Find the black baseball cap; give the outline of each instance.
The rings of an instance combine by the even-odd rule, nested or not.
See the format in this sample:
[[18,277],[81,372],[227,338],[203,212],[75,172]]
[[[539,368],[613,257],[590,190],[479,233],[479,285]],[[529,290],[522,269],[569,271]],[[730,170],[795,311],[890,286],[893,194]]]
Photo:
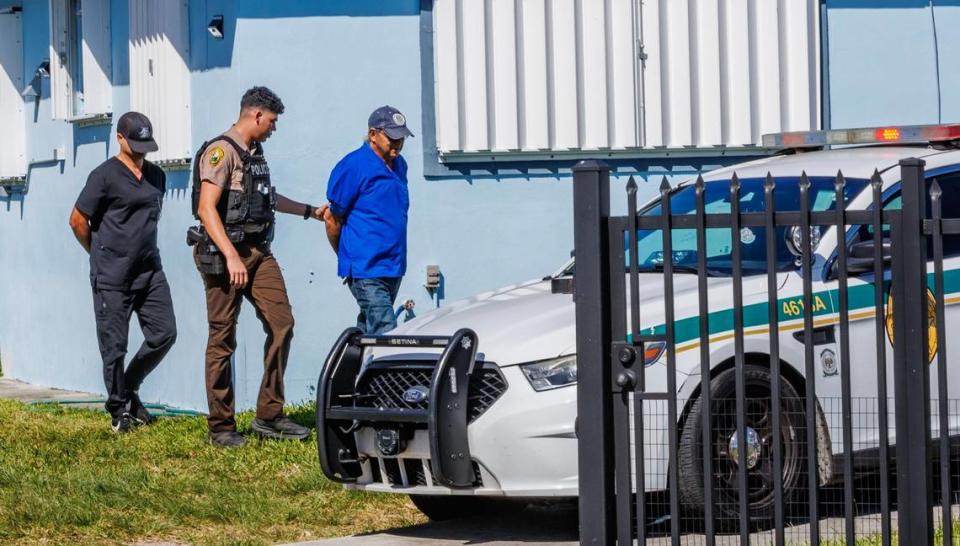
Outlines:
[[390,106],[383,106],[376,109],[370,116],[368,122],[368,127],[383,130],[390,139],[396,140],[414,136],[406,126],[406,117],[398,110]]
[[132,111],[124,114],[120,117],[117,127],[117,133],[123,136],[127,141],[132,151],[138,153],[144,153],[153,152],[158,150],[158,146],[153,137],[153,131],[151,122],[144,114]]

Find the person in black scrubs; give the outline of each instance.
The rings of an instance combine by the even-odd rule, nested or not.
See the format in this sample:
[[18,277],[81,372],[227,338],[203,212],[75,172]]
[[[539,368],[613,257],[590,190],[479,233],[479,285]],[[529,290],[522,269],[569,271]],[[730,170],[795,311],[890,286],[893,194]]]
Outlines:
[[[70,225],[77,239],[90,256],[90,272],[99,347],[103,361],[103,374],[108,397],[105,406],[112,417],[113,432],[124,433],[139,425],[148,423],[153,419],[140,400],[138,391],[145,378],[159,364],[176,340],[176,324],[170,292],[162,267],[157,244],[157,227],[165,191],[165,174],[159,167],[145,159],[146,153],[158,150],[149,118],[137,112],[128,112],[118,120],[117,133],[120,151],[91,172],[71,214]],[[143,333],[144,342],[124,370],[124,361],[127,350],[129,321],[135,311]]]

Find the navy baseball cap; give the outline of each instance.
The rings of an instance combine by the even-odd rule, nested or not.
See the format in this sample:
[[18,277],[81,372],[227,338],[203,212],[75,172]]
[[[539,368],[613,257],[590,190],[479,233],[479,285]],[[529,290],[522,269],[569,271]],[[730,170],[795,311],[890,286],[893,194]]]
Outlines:
[[136,153],[146,153],[158,150],[158,146],[153,137],[153,131],[151,122],[144,114],[132,111],[124,114],[120,117],[117,127],[117,133],[123,135],[127,141],[132,151]]
[[368,122],[368,127],[383,130],[389,138],[395,140],[414,136],[406,126],[406,117],[398,110],[390,106],[383,106],[376,109],[370,116]]

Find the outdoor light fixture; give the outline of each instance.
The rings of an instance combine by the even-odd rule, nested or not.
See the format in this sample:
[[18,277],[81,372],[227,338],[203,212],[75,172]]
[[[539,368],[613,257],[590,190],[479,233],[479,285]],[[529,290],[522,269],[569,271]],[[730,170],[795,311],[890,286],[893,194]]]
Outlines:
[[208,24],[207,29],[210,33],[215,39],[224,39],[224,20],[222,15],[215,15]]
[[44,59],[38,66],[35,71],[35,77],[50,77],[50,62],[48,59]]
[[41,91],[41,78],[48,77],[50,76],[50,64],[49,60],[43,60],[37,67],[31,80],[22,91],[21,94],[24,98],[33,98],[39,100]]
[[27,84],[25,88],[22,90],[21,95],[25,98],[33,98],[35,99],[40,97],[39,91],[35,88],[34,83],[35,82],[39,83],[37,78],[34,78],[31,82]]

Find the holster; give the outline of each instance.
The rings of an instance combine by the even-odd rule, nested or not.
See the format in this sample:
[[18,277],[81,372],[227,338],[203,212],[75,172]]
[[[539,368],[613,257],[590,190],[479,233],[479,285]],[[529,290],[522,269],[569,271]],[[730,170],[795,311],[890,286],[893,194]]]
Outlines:
[[210,275],[220,275],[226,273],[226,267],[225,260],[222,254],[218,252],[209,254],[203,254],[198,251],[195,255],[197,269],[201,274]]
[[[208,275],[218,275],[225,274],[227,270],[224,256],[216,246],[202,226],[192,226],[188,228],[186,240],[188,246],[196,246],[195,255],[195,263],[199,272]],[[227,235],[234,244],[243,241],[244,235],[240,230],[227,229]]]

